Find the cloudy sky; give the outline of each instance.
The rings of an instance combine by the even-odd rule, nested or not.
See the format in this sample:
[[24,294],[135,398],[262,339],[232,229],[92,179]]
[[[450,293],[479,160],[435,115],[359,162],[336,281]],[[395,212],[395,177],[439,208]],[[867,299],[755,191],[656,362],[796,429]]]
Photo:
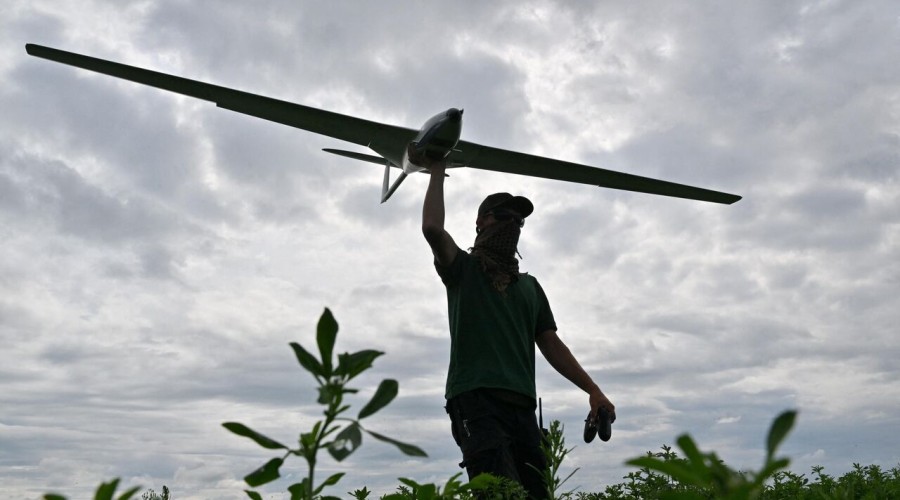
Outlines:
[[[365,485],[381,493],[393,491],[399,477],[442,482],[460,469],[442,399],[449,347],[444,293],[418,225],[427,177],[412,176],[387,204],[379,205],[381,169],[321,152],[322,147],[348,148],[339,141],[219,109],[206,103],[27,56],[24,43],[38,43],[415,129],[432,115],[451,106],[465,108],[465,140],[741,194],[745,199],[727,207],[474,170],[453,170],[446,186],[449,232],[466,248],[474,237],[475,208],[485,195],[502,190],[527,195],[537,207],[521,238],[522,268],[538,277],[548,294],[563,338],[619,408],[611,442],[586,444],[579,439],[588,399],[538,358],[538,385],[546,420],[561,419],[572,451],[567,466],[581,468],[569,484],[590,492],[619,481],[629,470],[622,462],[689,433],[736,468],[758,468],[769,423],[783,409],[799,409],[799,423],[783,448],[799,474],[818,464],[839,475],[855,462],[890,467],[900,463],[900,349],[896,336],[900,317],[900,7],[892,1],[726,2],[458,2],[442,5],[411,2],[10,1],[0,11],[0,498],[26,499],[53,490],[81,499],[101,481],[115,477],[159,491],[164,483],[181,499],[244,498],[242,476],[276,455],[222,429],[221,422],[239,421],[288,443],[320,417],[311,378],[299,368],[288,342],[314,346],[315,323],[326,306],[340,322],[338,352],[370,348],[387,352],[359,383],[358,409],[382,378],[397,378],[401,395],[368,423],[369,428],[420,445],[430,458],[413,460],[372,439],[340,467],[325,457],[323,471],[348,470],[334,495]],[[278,496],[306,471],[296,456],[282,468],[286,478],[263,490]]]

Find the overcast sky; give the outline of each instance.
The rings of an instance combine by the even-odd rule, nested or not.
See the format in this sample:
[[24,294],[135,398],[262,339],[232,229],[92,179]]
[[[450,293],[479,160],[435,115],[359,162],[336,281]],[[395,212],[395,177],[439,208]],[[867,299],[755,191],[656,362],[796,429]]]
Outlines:
[[[474,170],[454,170],[446,184],[447,228],[463,248],[472,244],[476,206],[488,193],[507,191],[528,196],[536,205],[520,240],[521,268],[539,278],[554,310],[561,336],[618,408],[611,442],[586,444],[580,438],[588,398],[537,358],[544,418],[562,420],[572,452],[566,466],[582,468],[568,484],[590,492],[622,481],[626,461],[689,433],[736,468],[758,468],[770,420],[785,409],[799,409],[799,423],[783,447],[798,474],[819,463],[831,474],[845,473],[854,462],[892,467],[900,463],[900,311],[900,6],[890,0],[797,2],[448,2],[442,6],[413,2],[9,1],[0,9],[0,498],[26,499],[54,490],[78,499],[110,477],[159,491],[165,483],[179,499],[244,498],[242,477],[276,454],[222,429],[221,422],[236,420],[291,444],[321,416],[311,378],[298,366],[288,342],[314,347],[316,319],[329,306],[340,324],[337,351],[385,350],[352,402],[359,409],[383,377],[400,381],[399,398],[366,425],[426,449],[429,459],[411,459],[372,439],[340,466],[325,456],[322,468],[349,472],[332,494],[367,485],[381,494],[394,490],[400,477],[442,482],[461,469],[442,401],[449,347],[445,295],[418,225],[427,176],[411,176],[387,204],[379,205],[381,168],[324,153],[322,147],[367,150],[155,89],[26,56],[25,43],[41,44],[411,128],[448,107],[465,108],[464,140],[740,194],[745,198],[731,207]],[[277,498],[305,473],[303,460],[293,456],[281,470],[287,477],[263,489]]]

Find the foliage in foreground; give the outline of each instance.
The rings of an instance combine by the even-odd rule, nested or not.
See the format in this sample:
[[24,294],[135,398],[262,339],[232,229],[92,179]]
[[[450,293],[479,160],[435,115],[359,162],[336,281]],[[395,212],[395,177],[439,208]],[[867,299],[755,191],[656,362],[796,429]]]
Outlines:
[[[313,376],[318,385],[318,403],[324,406],[324,420],[317,421],[310,431],[300,434],[298,448],[291,448],[236,422],[227,422],[222,425],[235,434],[249,438],[264,448],[285,451],[282,456],[273,458],[243,479],[249,486],[256,487],[270,482],[280,477],[279,470],[288,456],[293,455],[303,457],[307,463],[308,476],[300,482],[288,487],[292,500],[312,499],[317,497],[325,487],[335,485],[346,473],[336,473],[327,478],[320,485],[315,485],[315,469],[318,462],[318,453],[324,449],[337,461],[341,462],[361,446],[364,432],[376,439],[393,445],[408,456],[427,457],[426,453],[418,447],[394,439],[364,428],[359,421],[376,413],[392,401],[397,395],[399,386],[396,380],[388,379],[382,380],[371,399],[359,412],[356,418],[341,417],[351,406],[344,403],[344,396],[359,391],[346,385],[353,379],[371,367],[375,359],[385,353],[379,351],[369,350],[341,354],[334,360],[334,348],[339,326],[328,308],[319,319],[316,336],[319,358],[297,343],[290,344],[300,365]],[[261,500],[262,496],[256,491],[247,491],[248,496],[256,500]],[[338,420],[348,423],[342,428],[337,424]]]
[[[577,470],[560,479],[561,465],[571,449],[566,449],[560,421],[553,421],[543,447],[549,467],[544,473],[550,499],[600,500],[686,499],[777,500],[900,499],[900,466],[885,471],[877,465],[863,466],[853,463],[853,470],[837,478],[824,473],[823,467],[813,467],[814,480],[785,470],[791,460],[776,457],[776,450],[796,423],[796,411],[786,411],[775,419],[768,433],[765,459],[760,471],[738,471],[729,467],[713,452],[702,452],[691,436],[685,434],[675,440],[684,458],[667,446],[657,453],[651,453],[625,462],[638,470],[625,475],[626,482],[606,487],[602,493],[560,492],[562,486]],[[341,461],[361,446],[363,433],[395,446],[404,454],[425,457],[424,450],[363,428],[360,421],[385,407],[398,393],[398,382],[388,379],[382,381],[369,401],[353,419],[343,416],[351,407],[343,401],[344,396],[359,391],[347,386],[348,382],[369,368],[382,352],[371,350],[341,354],[335,362],[333,351],[339,326],[326,308],[317,325],[318,358],[295,342],[291,344],[300,365],[313,375],[318,384],[318,403],[325,406],[324,419],[315,423],[311,431],[300,434],[298,449],[290,448],[239,423],[227,422],[222,425],[231,432],[251,439],[264,448],[285,451],[282,456],[274,458],[244,478],[249,486],[254,487],[271,482],[280,476],[279,470],[288,456],[297,455],[306,459],[308,474],[303,481],[288,487],[291,500],[337,498],[320,495],[324,488],[335,485],[345,473],[334,474],[316,486],[314,473],[319,451],[325,449],[336,461]],[[484,474],[464,483],[456,473],[443,485],[418,483],[409,478],[399,478],[401,484],[395,493],[382,496],[382,500],[505,499],[526,499],[526,493],[518,483]],[[130,500],[140,489],[139,485],[115,496],[120,482],[117,478],[98,486],[93,500]],[[147,500],[165,500],[171,497],[165,485],[161,496],[150,490],[141,497]],[[347,494],[359,500],[369,499],[373,492],[363,488]],[[62,494],[46,493],[43,500],[67,500]],[[262,499],[257,491],[244,490],[251,499]],[[337,421],[348,423],[342,429]]]
[[776,458],[775,454],[778,447],[793,427],[796,419],[796,411],[786,411],[776,418],[770,429],[766,443],[766,458],[759,472],[743,472],[730,469],[714,452],[702,453],[690,435],[679,436],[676,442],[687,458],[680,460],[673,460],[652,456],[647,456],[630,460],[626,464],[631,465],[660,473],[674,481],[678,486],[660,497],[665,498],[715,498],[740,500],[758,498],[764,490],[766,483],[774,474],[788,466],[791,461],[787,458]]
[[[900,499],[900,466],[886,470],[877,465],[867,465],[853,464],[853,470],[837,477],[826,474],[821,466],[812,467],[813,478],[787,471],[778,472],[757,498],[761,500],[893,500]],[[448,480],[443,487],[433,484],[419,484],[407,479],[401,479],[401,484],[395,493],[382,496],[381,500],[447,499],[472,500],[480,491],[484,498],[501,500],[524,499],[524,491],[516,484],[486,475],[480,476],[467,483],[461,482],[459,473]],[[625,475],[626,482],[607,486],[603,492],[571,492],[550,498],[582,500],[635,500],[671,498],[671,494],[681,488],[687,490],[691,487],[679,483],[670,477],[644,469]],[[669,460],[682,460],[669,446],[662,446],[662,451],[651,455]],[[140,487],[136,487],[118,497],[107,494],[95,496],[95,500],[130,499]],[[375,499],[370,490],[363,488],[349,493],[346,498],[365,499]],[[695,488],[685,495],[674,498],[719,498]],[[47,500],[66,500],[65,496],[57,494],[46,494],[43,498]]]
[[[766,460],[759,472],[743,472],[732,469],[723,463],[714,452],[701,453],[690,436],[684,435],[677,440],[685,458],[668,446],[662,446],[661,451],[628,461],[638,469],[625,475],[623,483],[607,486],[603,492],[559,492],[560,486],[576,473],[578,468],[560,480],[559,473],[563,461],[571,449],[566,449],[561,423],[552,421],[545,448],[550,467],[547,471],[549,498],[575,500],[710,499],[807,500],[900,499],[900,466],[886,470],[876,465],[863,466],[853,463],[853,470],[839,477],[825,474],[823,466],[812,467],[813,478],[781,469],[789,464],[787,460],[775,458],[775,450],[792,426],[797,414],[787,411],[776,419],[769,432]],[[418,483],[411,479],[401,478],[396,492],[381,496],[379,500],[461,500],[486,499],[508,500],[528,498],[518,483],[484,474],[468,482],[460,481],[461,474],[455,474],[443,485]],[[132,488],[116,498],[115,491],[118,483],[117,479],[99,486],[95,500],[128,500],[139,488]],[[370,490],[363,488],[346,494],[358,500],[374,499]],[[44,500],[66,500],[62,495],[47,494]],[[168,490],[164,486],[165,497],[143,495],[145,499],[168,498]]]
[[[807,478],[805,474],[798,474],[788,471],[777,471],[768,483],[748,497],[760,500],[852,500],[893,500],[900,499],[900,465],[887,471],[876,465],[862,466],[853,463],[853,470],[837,478],[823,473],[824,467],[813,466],[814,479]],[[579,500],[627,500],[676,498],[681,499],[713,499],[734,498],[736,496],[718,495],[706,488],[682,483],[667,475],[655,472],[647,468],[642,468],[625,476],[626,482],[606,487],[604,492],[592,493],[577,492],[572,498]],[[684,462],[669,446],[663,446],[661,452],[647,454],[665,461]]]

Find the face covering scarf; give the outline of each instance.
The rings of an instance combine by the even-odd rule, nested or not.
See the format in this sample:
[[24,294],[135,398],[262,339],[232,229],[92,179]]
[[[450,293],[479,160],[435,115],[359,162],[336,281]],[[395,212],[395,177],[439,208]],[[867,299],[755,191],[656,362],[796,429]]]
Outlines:
[[477,235],[474,245],[470,250],[472,255],[481,263],[482,269],[488,277],[495,289],[505,297],[507,287],[512,283],[518,280],[519,273],[518,266],[518,261],[515,257],[517,250],[517,245],[521,231],[518,223],[514,221],[496,223],[484,229]]

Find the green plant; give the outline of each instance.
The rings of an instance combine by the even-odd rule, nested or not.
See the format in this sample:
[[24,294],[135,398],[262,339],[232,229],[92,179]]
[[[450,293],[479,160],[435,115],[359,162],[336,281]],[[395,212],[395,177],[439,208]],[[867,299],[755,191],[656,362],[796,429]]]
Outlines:
[[398,493],[386,495],[381,500],[434,500],[458,498],[467,488],[457,479],[461,476],[461,472],[451,477],[444,486],[443,490],[434,483],[420,484],[408,478],[401,478],[399,479],[402,484],[398,489]]
[[[334,361],[334,347],[339,327],[330,310],[325,309],[318,322],[316,337],[319,354],[319,359],[297,343],[290,344],[301,367],[312,374],[318,385],[318,403],[324,406],[324,419],[316,422],[310,431],[299,434],[299,448],[291,448],[257,432],[242,424],[234,422],[223,423],[224,427],[233,433],[251,439],[264,448],[285,451],[282,456],[273,458],[243,479],[249,486],[256,487],[270,482],[280,477],[280,468],[288,456],[296,455],[304,458],[308,466],[308,474],[302,481],[288,487],[292,500],[311,499],[318,497],[325,487],[335,485],[345,473],[335,473],[316,486],[315,473],[319,451],[325,449],[339,463],[361,446],[364,431],[376,439],[393,445],[406,455],[424,457],[428,455],[416,446],[404,443],[364,428],[360,421],[382,409],[396,397],[398,390],[397,380],[388,379],[382,380],[371,399],[362,407],[356,418],[341,417],[351,408],[344,401],[344,396],[359,392],[346,384],[371,367],[375,359],[385,353],[379,351],[369,350],[341,354]],[[258,492],[245,490],[250,498],[261,500],[262,496]],[[342,429],[337,421],[348,422]]]
[[347,493],[355,499],[360,500],[366,500],[372,492],[366,487],[361,488],[363,489],[359,489]]
[[[804,475],[782,470],[788,463],[787,459],[775,459],[774,452],[794,424],[795,414],[787,412],[776,419],[769,433],[767,458],[759,473],[735,472],[720,461],[714,453],[700,453],[691,439],[679,441],[688,458],[681,458],[671,447],[663,445],[661,452],[648,452],[646,456],[628,462],[640,468],[624,476],[627,482],[606,486],[603,492],[566,492],[559,497],[583,500],[639,500],[665,498],[693,499],[756,498],[763,500],[858,500],[900,499],[900,465],[887,470],[877,465],[853,464],[853,469],[837,478],[825,473],[822,466],[812,466],[813,476],[809,479]],[[383,496],[381,500],[461,500],[484,499],[499,500],[524,499],[528,496],[519,484],[506,479],[484,474],[465,484],[459,480],[460,474],[455,474],[444,485],[422,484],[402,477],[398,492]],[[140,488],[136,487],[115,496],[119,478],[106,483],[101,483],[94,496],[95,500],[129,500]],[[359,500],[368,500],[372,492],[366,487],[347,494]],[[568,453],[562,440],[557,440],[556,456],[560,465]],[[162,497],[149,489],[142,497],[150,500],[169,496],[168,489],[164,487]],[[42,498],[46,500],[66,500],[65,496],[48,492]],[[292,493],[292,498],[304,498],[305,492]],[[257,492],[247,492],[253,498],[262,498]]]
[[714,452],[702,453],[689,435],[682,435],[676,441],[687,459],[684,460],[668,460],[648,456],[630,460],[626,463],[664,474],[679,484],[694,487],[696,491],[665,491],[660,494],[660,498],[694,499],[701,498],[733,499],[738,500],[759,498],[766,489],[766,482],[782,469],[786,468],[791,461],[786,458],[775,458],[775,452],[777,448],[793,427],[796,417],[796,411],[786,411],[776,418],[768,433],[766,458],[761,470],[756,473],[746,473],[733,470],[723,463]]
[[796,474],[790,471],[779,471],[773,475],[773,480],[771,485],[767,489],[764,498],[773,500],[780,499],[790,500],[803,498],[808,486],[809,480],[802,474]]
[[[398,492],[383,496],[381,500],[451,500],[455,499],[466,500],[476,499],[483,500],[525,500],[529,497],[523,487],[517,482],[485,473],[479,475],[466,483],[459,481],[461,473],[457,473],[447,481],[443,488],[433,483],[421,484],[407,478],[400,478],[402,485],[398,487]],[[355,498],[366,498],[365,496]]]
[[170,490],[163,484],[162,491],[159,495],[152,488],[142,494],[142,500],[170,500]]
[[[703,491],[700,487],[680,483],[673,478],[646,467],[641,467],[637,471],[629,472],[624,478],[628,482],[615,485],[607,486],[604,493],[587,494],[586,496],[580,496],[579,500],[591,500],[598,499],[608,500],[658,498],[663,494],[692,492],[699,493]],[[683,464],[687,461],[679,456],[670,446],[663,445],[660,452],[647,452],[646,457],[661,462]]]
[[541,448],[547,461],[547,467],[539,472],[542,474],[547,493],[547,499],[554,500],[564,498],[571,498],[572,494],[574,490],[559,494],[559,490],[565,482],[569,480],[579,469],[577,468],[568,474],[564,479],[560,479],[559,474],[560,467],[567,456],[574,448],[565,449],[565,439],[563,433],[564,427],[559,420],[553,420],[550,425],[550,429],[545,435],[544,439],[541,444]]
[[[98,487],[95,493],[94,500],[128,500],[140,490],[140,485],[127,490],[117,497],[115,495],[120,479],[116,478],[106,483],[101,483]],[[62,495],[52,493],[48,493],[43,496],[43,500],[66,500],[66,497]]]

